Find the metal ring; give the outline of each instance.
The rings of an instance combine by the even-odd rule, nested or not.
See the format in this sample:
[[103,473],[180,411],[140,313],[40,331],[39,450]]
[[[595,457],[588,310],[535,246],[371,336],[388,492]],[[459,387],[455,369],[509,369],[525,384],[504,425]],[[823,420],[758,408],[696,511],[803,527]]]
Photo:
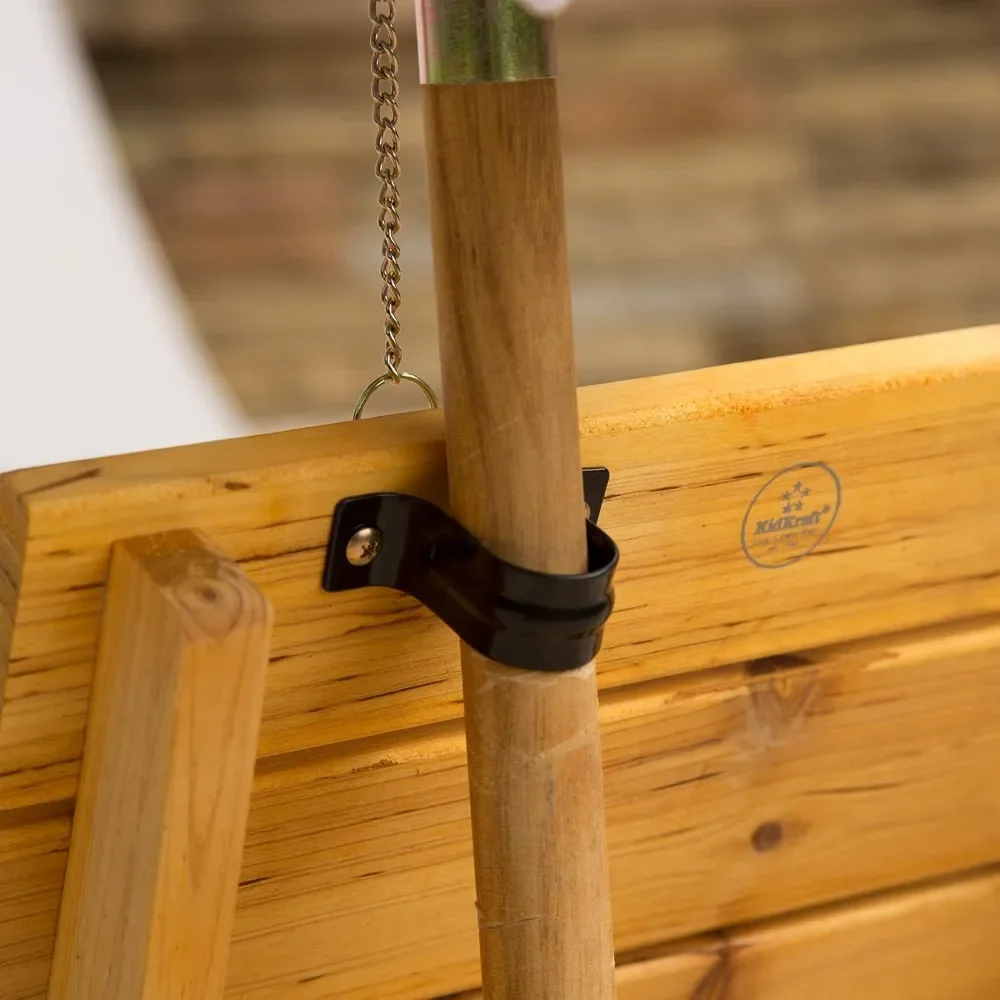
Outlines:
[[[371,382],[361,394],[354,409],[353,420],[359,420],[362,416],[365,408],[373,395],[386,383],[397,384],[397,380],[387,373],[380,376]],[[429,384],[419,376],[406,372],[400,372],[398,381],[405,381],[417,385],[425,395],[430,409],[436,409],[439,405],[438,398]]]

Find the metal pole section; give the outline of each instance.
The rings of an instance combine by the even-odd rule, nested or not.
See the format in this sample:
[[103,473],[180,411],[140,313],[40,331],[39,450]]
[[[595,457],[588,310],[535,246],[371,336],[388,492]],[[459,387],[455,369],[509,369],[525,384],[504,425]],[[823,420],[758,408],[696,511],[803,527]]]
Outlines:
[[554,77],[553,21],[530,14],[515,0],[417,0],[417,27],[421,82],[425,84],[462,84],[488,82],[513,82]]

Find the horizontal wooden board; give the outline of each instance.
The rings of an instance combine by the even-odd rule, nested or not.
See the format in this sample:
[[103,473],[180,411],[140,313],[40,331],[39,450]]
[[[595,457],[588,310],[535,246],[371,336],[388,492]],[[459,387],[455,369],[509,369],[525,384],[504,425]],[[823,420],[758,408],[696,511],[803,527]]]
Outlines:
[[[892,893],[759,926],[742,928],[677,946],[656,957],[618,963],[618,1000],[803,1000],[845,1000],[994,1000],[1000,992],[1000,952],[995,947],[997,923],[1000,919],[1000,873],[992,870],[961,879]],[[481,1000],[478,991],[454,1000]]]
[[[1000,609],[1000,328],[993,327],[584,389],[581,394],[584,462],[611,467],[610,495],[601,521],[621,545],[618,604],[599,664],[604,688]],[[343,496],[374,490],[401,490],[441,500],[446,489],[440,413],[421,413],[25,472],[0,479],[11,537],[0,552],[8,579],[20,581],[16,612],[9,587],[4,607],[15,623],[10,649],[0,650],[0,676],[9,665],[0,724],[0,812],[73,797],[111,543],[116,539],[174,528],[200,529],[263,589],[275,608],[276,623],[260,749],[265,757],[458,718],[461,704],[456,641],[438,621],[410,600],[386,591],[326,596],[319,584],[332,507]],[[830,529],[812,555],[782,569],[763,568],[746,555],[779,521],[795,486],[813,526],[778,534],[798,553]],[[765,566],[781,555],[763,548]]]
[[[996,707],[1000,692],[1000,617],[852,644],[605,693],[602,715],[616,938],[623,952],[837,899],[1000,861],[1000,798],[989,793],[1000,763]],[[251,812],[230,971],[230,994],[243,1000],[318,1000],[348,996],[361,1000],[420,1000],[477,986],[478,955],[463,737],[457,723],[260,762]],[[69,824],[67,816],[7,815],[8,830],[0,829],[0,985],[2,1000],[33,1000],[44,986]]]

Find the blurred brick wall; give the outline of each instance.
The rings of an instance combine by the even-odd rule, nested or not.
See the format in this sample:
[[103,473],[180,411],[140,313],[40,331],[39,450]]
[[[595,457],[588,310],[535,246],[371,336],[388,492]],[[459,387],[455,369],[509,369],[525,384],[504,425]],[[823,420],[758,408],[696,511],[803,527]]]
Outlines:
[[[951,0],[579,0],[560,28],[561,92],[580,381],[590,382],[1000,320],[1000,3]],[[76,0],[137,184],[207,343],[250,411],[261,416],[341,412],[378,368],[381,353],[376,216],[365,0]],[[407,366],[437,378],[435,323],[419,101],[412,34],[404,31],[403,319]]]

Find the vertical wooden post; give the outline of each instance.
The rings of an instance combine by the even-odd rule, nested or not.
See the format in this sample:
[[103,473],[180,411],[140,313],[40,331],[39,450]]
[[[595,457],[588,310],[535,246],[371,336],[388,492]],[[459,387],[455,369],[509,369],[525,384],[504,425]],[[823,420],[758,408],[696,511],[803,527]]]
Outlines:
[[[423,79],[451,496],[455,514],[498,556],[525,567],[555,573],[580,573],[587,563],[556,88],[552,78],[532,78],[531,64],[543,52],[525,21],[512,41],[529,59],[498,58],[474,59],[476,33],[500,7],[523,22],[526,16],[511,4],[437,0],[423,4]],[[565,674],[544,674],[501,667],[464,648],[462,658],[484,993],[487,1000],[607,1000],[615,995],[595,665]],[[484,83],[496,66],[515,67],[514,79]],[[447,45],[459,37],[465,47],[449,67]]]
[[266,599],[235,566],[190,532],[177,532],[122,542],[114,548],[49,991],[50,1000],[214,1000],[223,996],[262,705],[271,626],[271,609]]

